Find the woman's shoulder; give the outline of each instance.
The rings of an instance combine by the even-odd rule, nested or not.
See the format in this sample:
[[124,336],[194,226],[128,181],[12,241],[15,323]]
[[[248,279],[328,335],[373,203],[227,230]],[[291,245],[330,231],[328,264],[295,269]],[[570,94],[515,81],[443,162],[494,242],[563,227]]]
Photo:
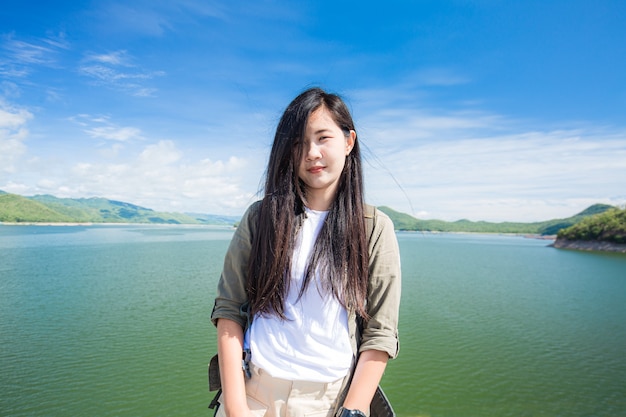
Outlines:
[[388,215],[376,207],[376,206],[365,203],[363,211],[364,211],[364,217],[367,219],[371,219],[375,222],[380,220],[381,218],[384,223],[391,220]]
[[392,221],[389,216],[374,206],[369,204],[364,204],[364,215],[366,224],[366,228],[370,237],[373,234],[378,234],[382,232],[382,230],[389,229],[394,230],[394,226]]
[[259,212],[261,206],[262,200],[258,200],[249,205],[246,211],[246,214],[254,214]]
[[250,230],[254,228],[258,217],[261,205],[261,200],[258,200],[249,205],[245,211],[236,229],[243,230]]

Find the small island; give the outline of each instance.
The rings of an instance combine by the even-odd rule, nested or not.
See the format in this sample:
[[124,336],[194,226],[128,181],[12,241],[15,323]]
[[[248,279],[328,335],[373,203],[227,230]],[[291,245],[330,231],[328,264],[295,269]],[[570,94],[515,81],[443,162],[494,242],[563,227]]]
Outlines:
[[551,246],[556,248],[595,251],[602,251],[626,253],[626,208],[613,208],[601,213],[587,217],[576,224],[561,230],[557,234],[557,239]]

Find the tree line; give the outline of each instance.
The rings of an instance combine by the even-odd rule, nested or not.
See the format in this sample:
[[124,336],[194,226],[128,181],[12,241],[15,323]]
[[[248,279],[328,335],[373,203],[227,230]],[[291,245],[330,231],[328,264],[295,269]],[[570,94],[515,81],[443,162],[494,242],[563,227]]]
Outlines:
[[557,235],[557,238],[573,241],[600,241],[621,244],[626,244],[626,208],[613,208],[604,212],[583,219],[579,222],[565,229],[560,230]]

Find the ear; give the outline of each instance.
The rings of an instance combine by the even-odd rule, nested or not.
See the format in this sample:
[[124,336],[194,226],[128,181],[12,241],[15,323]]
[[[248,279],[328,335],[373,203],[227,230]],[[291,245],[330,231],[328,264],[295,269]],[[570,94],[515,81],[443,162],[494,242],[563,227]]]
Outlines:
[[346,136],[346,156],[348,156],[352,150],[356,141],[356,133],[354,130],[350,130],[350,132],[348,136]]

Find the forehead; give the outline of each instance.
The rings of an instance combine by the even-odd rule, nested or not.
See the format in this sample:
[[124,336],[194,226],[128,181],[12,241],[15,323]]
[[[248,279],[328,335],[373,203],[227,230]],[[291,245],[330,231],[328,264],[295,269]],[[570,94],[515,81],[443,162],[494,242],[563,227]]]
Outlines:
[[316,132],[322,130],[341,130],[330,112],[326,107],[322,106],[311,113],[308,119],[306,129],[307,133]]

